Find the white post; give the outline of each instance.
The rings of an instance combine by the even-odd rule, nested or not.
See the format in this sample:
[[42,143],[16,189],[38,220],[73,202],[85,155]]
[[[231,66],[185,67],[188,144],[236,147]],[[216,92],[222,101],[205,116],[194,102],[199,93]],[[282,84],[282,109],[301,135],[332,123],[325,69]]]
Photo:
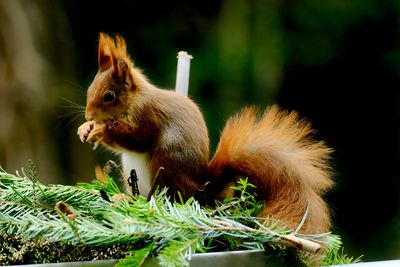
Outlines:
[[175,91],[182,94],[186,96],[188,95],[189,78],[190,70],[190,61],[193,57],[186,52],[184,51],[180,51],[177,56],[178,60],[176,83]]

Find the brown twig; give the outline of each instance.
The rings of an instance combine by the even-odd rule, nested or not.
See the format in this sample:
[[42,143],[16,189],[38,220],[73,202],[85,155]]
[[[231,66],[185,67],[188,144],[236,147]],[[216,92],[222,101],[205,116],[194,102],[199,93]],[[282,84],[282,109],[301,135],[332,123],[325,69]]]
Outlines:
[[148,201],[152,198],[151,197],[154,193],[158,185],[158,183],[163,172],[165,170],[164,167],[160,167],[157,172],[153,180],[153,183],[150,191],[147,197],[147,201]]
[[297,237],[291,234],[287,235],[277,235],[279,236],[276,236],[281,238],[281,242],[276,242],[280,245],[283,245],[305,251],[313,253],[317,253],[321,250],[321,245],[313,241]]
[[[262,226],[264,230],[265,230],[271,235],[280,239],[280,241],[274,242],[275,244],[282,245],[289,247],[291,247],[308,252],[313,253],[317,253],[321,250],[321,245],[316,242],[295,236],[294,234],[287,234],[285,235],[277,233],[266,228],[264,228],[260,223],[256,222],[258,225]],[[225,229],[236,230],[240,230],[240,228],[235,227],[230,224],[230,223],[222,221],[216,220],[215,221],[215,222],[223,226],[228,228]],[[247,229],[248,231],[260,233],[260,230],[248,227]]]

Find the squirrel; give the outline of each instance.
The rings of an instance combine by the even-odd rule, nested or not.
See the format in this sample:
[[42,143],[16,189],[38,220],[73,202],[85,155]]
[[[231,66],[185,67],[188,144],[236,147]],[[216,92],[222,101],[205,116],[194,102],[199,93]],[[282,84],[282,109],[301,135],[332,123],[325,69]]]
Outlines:
[[248,177],[250,183],[256,186],[257,197],[266,204],[259,217],[273,217],[291,229],[296,229],[308,209],[308,215],[300,230],[302,234],[315,234],[329,232],[331,225],[329,208],[322,196],[333,184],[329,162],[332,150],[321,141],[312,140],[313,129],[307,121],[299,118],[298,113],[285,111],[276,106],[269,107],[261,116],[255,107],[246,108],[228,120],[223,131],[214,157],[209,162],[209,140],[207,127],[199,107],[189,98],[173,91],[160,89],[150,83],[140,70],[136,67],[128,54],[125,40],[117,34],[114,38],[100,32],[98,52],[98,71],[87,91],[87,100],[85,116],[87,121],[80,126],[77,133],[82,142],[94,143],[94,147],[101,145],[121,155],[124,177],[128,177],[131,169],[137,170],[139,192],[146,197],[149,193],[155,174],[160,167],[164,167],[164,171],[157,183],[160,187],[168,187],[169,193],[173,194],[179,191],[184,199],[195,196],[207,181],[209,182],[205,189],[210,202],[217,198],[223,198],[232,194],[230,187],[240,177]]

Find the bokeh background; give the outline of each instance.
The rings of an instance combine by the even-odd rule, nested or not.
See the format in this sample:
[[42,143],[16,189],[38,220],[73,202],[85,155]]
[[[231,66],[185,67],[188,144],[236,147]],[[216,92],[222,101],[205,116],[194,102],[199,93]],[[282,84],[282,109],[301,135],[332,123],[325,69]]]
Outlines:
[[276,103],[287,109],[295,109],[312,122],[318,136],[335,149],[334,162],[336,188],[326,196],[333,209],[335,225],[334,231],[343,237],[346,250],[356,256],[363,254],[366,261],[400,258],[400,179],[399,170],[400,156],[400,0],[304,0],[300,1],[258,0],[148,1],[0,0],[0,166],[11,172],[27,165],[28,159],[32,159],[38,168],[42,182],[72,184],[93,179],[94,165],[116,157],[103,150],[93,152],[89,145],[80,143],[75,133],[83,119],[81,109],[85,104],[85,91],[97,71],[97,39],[100,31],[112,34],[118,33],[125,37],[132,57],[154,84],[164,88],[174,88],[176,71],[176,53],[183,49],[193,55],[190,82],[190,94],[204,112],[214,149],[225,120],[245,105],[265,106]]

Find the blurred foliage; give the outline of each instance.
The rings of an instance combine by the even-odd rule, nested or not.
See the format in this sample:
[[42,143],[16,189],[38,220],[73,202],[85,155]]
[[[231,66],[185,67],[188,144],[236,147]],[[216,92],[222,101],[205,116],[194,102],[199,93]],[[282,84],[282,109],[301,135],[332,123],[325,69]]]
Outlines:
[[23,1],[0,0],[0,119],[0,164],[10,171],[20,167],[30,158],[37,162],[39,173],[50,182],[75,182],[89,179],[94,175],[93,167],[98,162],[102,163],[115,156],[104,152],[92,152],[90,146],[79,143],[75,130],[84,117],[75,117],[77,109],[62,98],[84,105],[86,89],[97,71],[97,40],[99,31],[119,33],[126,38],[129,51],[135,62],[156,85],[165,88],[174,88],[177,50],[185,50],[193,55],[190,82],[190,94],[203,110],[209,127],[212,147],[216,144],[225,120],[245,105],[265,106],[275,102],[286,108],[295,109],[312,121],[320,137],[336,150],[334,165],[338,187],[327,197],[333,208],[336,227],[353,255],[365,254],[364,260],[398,258],[400,242],[400,176],[398,167],[400,152],[399,138],[400,134],[400,0],[304,0],[300,1],[276,0],[220,0],[159,2],[122,0],[116,1],[43,0]]

